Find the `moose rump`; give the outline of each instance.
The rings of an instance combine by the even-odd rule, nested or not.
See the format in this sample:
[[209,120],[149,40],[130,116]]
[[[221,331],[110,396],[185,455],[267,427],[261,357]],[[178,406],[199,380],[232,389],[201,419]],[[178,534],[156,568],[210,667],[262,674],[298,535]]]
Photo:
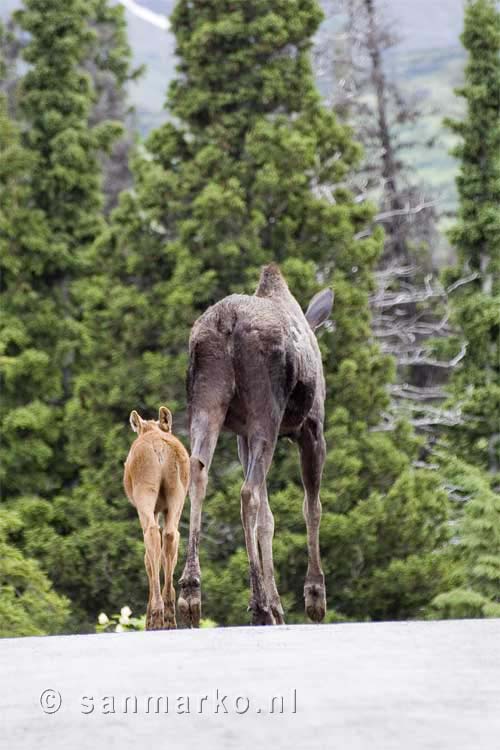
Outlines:
[[297,328],[288,326],[276,313],[274,304],[266,298],[231,295],[208,310],[195,324],[190,341],[190,358],[187,383],[190,431],[192,436],[191,455],[209,468],[215,445],[210,436],[226,429],[246,439],[259,433],[260,437],[278,438],[278,434],[293,436],[313,407],[316,395],[322,395],[316,371],[307,366],[316,352],[307,350],[316,344],[315,337],[297,347]]

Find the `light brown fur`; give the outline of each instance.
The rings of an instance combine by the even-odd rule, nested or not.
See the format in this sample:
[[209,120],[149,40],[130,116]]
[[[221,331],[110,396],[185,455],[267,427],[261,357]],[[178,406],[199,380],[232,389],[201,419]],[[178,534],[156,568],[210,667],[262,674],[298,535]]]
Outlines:
[[[189,456],[183,445],[171,432],[172,418],[170,411],[165,407],[160,407],[158,421],[142,419],[135,410],[130,415],[130,423],[137,436],[129,451],[124,470],[124,486],[127,497],[137,510],[144,536],[145,548],[145,565],[149,582],[149,597],[146,619],[146,629],[176,628],[173,575],[177,561],[179,540],[178,526],[189,484]],[[160,560],[163,564],[164,586],[160,592]],[[164,523],[162,533],[158,522],[159,512],[164,514]]]

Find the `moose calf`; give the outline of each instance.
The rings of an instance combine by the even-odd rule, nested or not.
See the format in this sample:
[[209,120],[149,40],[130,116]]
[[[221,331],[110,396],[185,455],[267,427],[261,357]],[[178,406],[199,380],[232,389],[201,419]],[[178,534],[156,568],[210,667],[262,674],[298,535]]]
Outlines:
[[[189,484],[189,456],[183,445],[172,433],[172,414],[165,406],[159,409],[159,421],[142,419],[135,410],[130,413],[130,423],[137,436],[129,451],[124,470],[124,486],[127,497],[137,510],[144,535],[145,549],[145,565],[149,581],[149,597],[146,620],[146,630],[176,628],[175,609],[175,591],[173,583],[173,575],[177,561],[179,540],[178,526]],[[160,559],[164,569],[164,588],[160,591]],[[158,519],[160,511],[164,517],[163,530],[161,534]]]

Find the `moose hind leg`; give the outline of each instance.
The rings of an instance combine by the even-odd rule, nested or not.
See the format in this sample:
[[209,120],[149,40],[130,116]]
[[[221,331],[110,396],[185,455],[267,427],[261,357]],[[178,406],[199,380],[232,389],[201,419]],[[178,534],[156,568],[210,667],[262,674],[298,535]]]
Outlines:
[[259,555],[257,535],[258,519],[261,500],[261,492],[271,461],[274,448],[274,441],[270,441],[260,438],[249,438],[248,445],[247,469],[245,480],[241,490],[241,514],[250,569],[250,577],[251,597],[248,609],[252,612],[252,625],[264,625],[275,624],[266,589]]
[[[261,569],[268,601],[275,624],[284,624],[284,613],[275,580],[272,547],[272,542],[274,534],[274,518],[269,503],[265,478],[260,490],[260,502],[257,520],[257,538],[260,556]],[[248,465],[248,446],[245,438],[238,436],[238,453],[246,476]]]
[[305,493],[303,510],[307,528],[308,560],[308,565],[304,588],[305,608],[306,613],[313,622],[321,622],[324,618],[326,611],[326,595],[324,574],[321,566],[319,542],[319,534],[321,515],[320,488],[322,474],[326,451],[322,425],[318,420],[307,419],[302,429],[299,439],[299,445],[302,477]]
[[191,445],[192,453],[190,461],[190,485],[189,489],[190,507],[190,524],[187,557],[184,569],[179,582],[181,590],[178,601],[179,614],[184,623],[191,627],[199,627],[201,615],[201,573],[199,561],[199,545],[201,529],[201,515],[203,502],[206,495],[208,479],[208,473],[222,425],[224,421],[227,409],[222,400],[219,404],[213,407],[210,416],[206,411],[200,410],[193,415],[191,426]]
[[180,587],[178,606],[180,617],[185,624],[191,627],[199,627],[201,615],[201,572],[199,562],[199,544],[201,525],[201,512],[203,501],[205,497],[208,480],[208,470],[196,457],[191,457],[191,475],[189,495],[191,508],[190,513],[190,523],[187,558],[183,572],[179,581]]
[[274,533],[274,518],[269,503],[265,481],[261,489],[261,496],[257,524],[257,535],[260,552],[264,583],[269,603],[274,620],[276,624],[284,624],[284,613],[280,598],[275,581],[274,570],[272,544]]

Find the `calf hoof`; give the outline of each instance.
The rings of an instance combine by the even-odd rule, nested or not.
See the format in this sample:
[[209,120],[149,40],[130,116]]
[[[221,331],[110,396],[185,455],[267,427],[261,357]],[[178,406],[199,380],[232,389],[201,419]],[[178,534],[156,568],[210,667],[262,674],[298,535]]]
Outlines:
[[176,629],[177,625],[175,616],[165,616],[164,621],[164,628],[165,630]]
[[166,603],[164,599],[164,629],[166,630],[173,629],[177,628],[175,613],[175,606],[170,600]]
[[322,584],[311,583],[313,584],[306,584],[304,588],[305,608],[306,613],[310,620],[317,623],[321,622],[324,619],[326,611],[326,599],[325,586]]
[[180,617],[183,623],[190,627],[198,628],[201,616],[201,590],[200,579],[196,577],[180,579],[181,592],[178,599],[178,609]]
[[146,624],[146,630],[159,630],[164,628],[164,613],[163,609],[152,609],[147,613]]

